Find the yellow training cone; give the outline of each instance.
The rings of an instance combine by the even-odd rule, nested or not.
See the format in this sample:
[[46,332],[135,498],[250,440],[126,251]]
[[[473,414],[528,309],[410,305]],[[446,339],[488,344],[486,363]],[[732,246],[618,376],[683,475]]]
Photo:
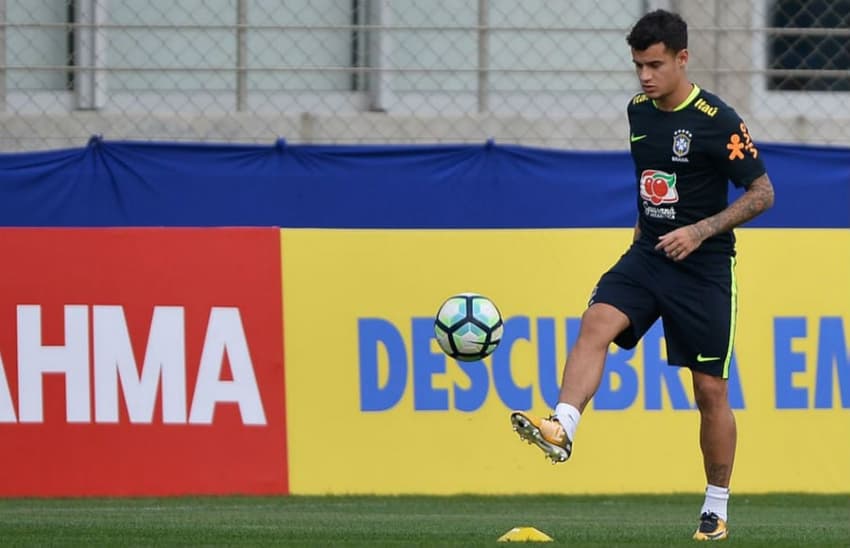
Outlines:
[[497,539],[500,542],[552,542],[553,538],[533,527],[515,527]]

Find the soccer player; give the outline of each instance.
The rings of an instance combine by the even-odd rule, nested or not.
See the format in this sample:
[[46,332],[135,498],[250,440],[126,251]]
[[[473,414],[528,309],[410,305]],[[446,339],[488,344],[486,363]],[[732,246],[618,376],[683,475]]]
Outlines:
[[[658,9],[641,17],[626,37],[642,91],[628,105],[631,153],[635,167],[638,217],[632,245],[610,270],[602,275],[583,314],[579,336],[566,361],[557,407],[549,418],[534,417],[522,412],[512,412],[511,422],[521,438],[540,447],[554,463],[569,459],[581,414],[599,387],[610,342],[630,350],[660,316],[663,323],[669,365],[689,367],[700,418],[700,442],[707,485],[695,540],[719,540],[727,538],[727,504],[736,444],[736,423],[728,400],[727,383],[735,330],[736,298],[734,228],[772,207],[775,195],[758,150],[741,118],[717,96],[690,82],[685,71],[689,59],[686,22],[677,14]],[[746,190],[729,205],[728,181]]]

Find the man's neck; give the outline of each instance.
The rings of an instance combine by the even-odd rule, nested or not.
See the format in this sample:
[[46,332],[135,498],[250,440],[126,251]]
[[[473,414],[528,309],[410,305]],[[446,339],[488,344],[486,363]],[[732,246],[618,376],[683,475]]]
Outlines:
[[681,85],[672,93],[654,102],[655,106],[660,110],[667,111],[674,111],[682,107],[689,97],[694,88],[693,84],[686,80],[682,85]]

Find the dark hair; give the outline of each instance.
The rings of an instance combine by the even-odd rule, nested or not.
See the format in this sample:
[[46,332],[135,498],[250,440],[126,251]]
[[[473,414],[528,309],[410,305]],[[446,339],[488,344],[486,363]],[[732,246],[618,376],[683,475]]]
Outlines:
[[635,50],[642,51],[657,43],[663,43],[667,49],[677,52],[687,48],[688,39],[687,24],[678,14],[659,9],[646,14],[637,21],[626,39],[627,43]]

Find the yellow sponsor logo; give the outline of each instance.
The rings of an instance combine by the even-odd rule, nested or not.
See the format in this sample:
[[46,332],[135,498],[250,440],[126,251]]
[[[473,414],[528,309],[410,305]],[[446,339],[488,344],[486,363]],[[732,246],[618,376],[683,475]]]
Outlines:
[[718,112],[718,107],[711,105],[702,98],[700,98],[694,103],[694,107],[701,112],[705,114],[710,117],[714,117]]

